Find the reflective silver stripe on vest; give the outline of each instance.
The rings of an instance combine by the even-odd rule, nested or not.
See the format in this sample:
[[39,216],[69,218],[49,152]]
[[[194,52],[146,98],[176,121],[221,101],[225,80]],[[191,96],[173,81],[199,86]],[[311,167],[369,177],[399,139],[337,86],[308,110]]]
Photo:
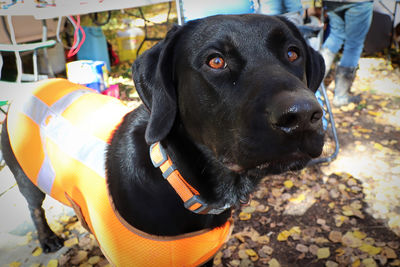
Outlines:
[[49,157],[48,157],[46,151],[45,153],[45,157],[38,175],[37,184],[40,189],[48,194],[50,194],[54,180],[55,180],[55,172],[51,164]]
[[[59,146],[60,149],[71,157],[87,166],[101,176],[105,178],[105,153],[108,144],[102,140],[94,136],[90,135],[73,125],[67,120],[61,116],[62,112],[77,99],[84,94],[93,93],[91,90],[82,89],[68,94],[49,107],[49,106],[35,96],[31,97],[29,104],[25,106],[24,113],[40,126],[41,137],[43,146],[45,145],[45,138],[48,138]],[[55,177],[55,172],[47,153],[44,147],[45,158],[39,172],[37,181],[38,187],[42,189],[46,193],[50,194]],[[50,116],[52,117],[46,126],[46,120]]]

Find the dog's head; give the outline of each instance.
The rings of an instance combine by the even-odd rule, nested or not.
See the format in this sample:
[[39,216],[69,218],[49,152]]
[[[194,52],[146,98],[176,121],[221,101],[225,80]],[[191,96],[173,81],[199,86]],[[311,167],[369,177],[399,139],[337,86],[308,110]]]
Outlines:
[[146,140],[149,144],[165,139],[175,124],[182,125],[193,143],[213,157],[229,170],[238,173],[255,171],[267,174],[303,167],[311,158],[321,155],[323,143],[322,110],[314,94],[322,80],[324,72],[324,65],[322,57],[308,46],[295,26],[283,18],[260,15],[215,16],[190,22],[183,26],[175,26],[167,35],[165,39],[146,52],[134,62],[133,75],[136,87],[143,102],[150,111],[150,119],[146,131]]

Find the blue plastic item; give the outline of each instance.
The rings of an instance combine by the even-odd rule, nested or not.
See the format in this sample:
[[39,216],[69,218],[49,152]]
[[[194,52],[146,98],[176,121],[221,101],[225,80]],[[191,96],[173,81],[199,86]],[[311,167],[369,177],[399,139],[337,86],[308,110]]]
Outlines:
[[326,130],[327,130],[328,122],[325,116],[326,114],[326,112],[324,106],[324,101],[322,96],[319,90],[317,90],[315,94],[316,97],[319,103],[322,108],[323,112],[322,123],[323,121],[323,129]]
[[254,13],[254,5],[252,0],[232,0],[228,1],[224,0],[205,0],[201,1],[195,0],[183,0],[181,3],[182,7],[184,22],[196,19],[219,14],[239,14]]
[[100,61],[104,61],[108,70],[110,71],[110,61],[107,46],[107,42],[102,30],[100,27],[92,27],[84,26],[82,27],[86,34],[86,38],[83,44],[77,54],[78,60],[87,60]]

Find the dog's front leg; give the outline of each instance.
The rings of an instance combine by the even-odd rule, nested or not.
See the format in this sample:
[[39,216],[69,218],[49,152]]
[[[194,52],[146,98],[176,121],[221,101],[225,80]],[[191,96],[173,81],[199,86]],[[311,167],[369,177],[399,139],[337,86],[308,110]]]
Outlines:
[[63,245],[63,240],[54,233],[50,228],[45,217],[45,212],[41,206],[37,207],[31,206],[29,204],[29,208],[31,215],[31,217],[34,223],[38,233],[38,238],[42,248],[45,253],[53,252],[59,250]]

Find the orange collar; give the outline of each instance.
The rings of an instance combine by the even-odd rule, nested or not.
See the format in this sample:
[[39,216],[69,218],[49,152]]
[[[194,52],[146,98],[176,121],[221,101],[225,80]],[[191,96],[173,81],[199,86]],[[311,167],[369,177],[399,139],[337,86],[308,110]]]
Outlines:
[[181,199],[183,200],[185,208],[186,208],[195,213],[200,214],[219,214],[232,206],[226,205],[222,207],[213,207],[205,202],[198,191],[191,186],[182,176],[171,159],[168,155],[165,149],[160,142],[156,142],[150,146],[150,157],[153,164],[155,168],[160,168],[163,176],[170,184],[174,189]]

